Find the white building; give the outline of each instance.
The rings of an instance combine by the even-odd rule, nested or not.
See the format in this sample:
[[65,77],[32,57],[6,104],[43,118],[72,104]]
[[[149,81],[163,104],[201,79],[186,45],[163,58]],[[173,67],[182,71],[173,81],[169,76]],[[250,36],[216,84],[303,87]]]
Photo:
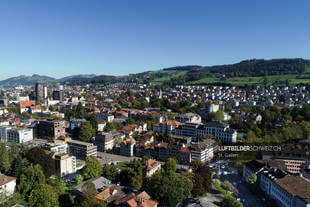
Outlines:
[[72,174],[76,172],[76,157],[74,156],[69,156],[68,154],[64,154],[56,153],[54,156],[55,161],[55,165],[56,173],[60,175],[62,177],[67,175]]
[[194,123],[198,124],[201,123],[201,116],[197,115],[199,114],[189,113],[184,113],[186,114],[181,114],[175,117],[175,120],[182,123]]
[[33,130],[29,128],[12,128],[7,130],[7,141],[10,142],[23,143],[28,142],[33,140]]
[[[4,175],[1,175],[0,173],[0,194],[4,194],[6,196],[10,196],[14,193],[16,185],[16,179],[17,178],[8,176]],[[2,202],[1,200],[0,203]]]

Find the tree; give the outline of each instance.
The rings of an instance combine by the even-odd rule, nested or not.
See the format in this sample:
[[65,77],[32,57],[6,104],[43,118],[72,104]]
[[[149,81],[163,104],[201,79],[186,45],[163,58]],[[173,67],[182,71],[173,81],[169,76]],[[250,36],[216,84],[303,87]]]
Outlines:
[[19,153],[16,158],[13,162],[12,165],[11,174],[14,178],[15,177],[19,178],[21,174],[22,174],[26,167],[27,167],[28,163],[27,159],[23,158],[22,157]]
[[148,178],[147,178],[145,186],[146,191],[150,194],[152,198],[158,201],[160,206],[168,207],[172,206],[176,206],[177,203],[183,200],[191,197],[191,193],[193,186],[193,185],[192,181],[188,178],[182,175],[177,173],[167,174],[160,172],[159,173],[155,173],[152,177]]
[[165,162],[164,169],[166,174],[172,174],[176,172],[176,170],[177,160],[173,158],[167,158],[169,159]]
[[90,119],[88,119],[91,125],[93,130],[93,131],[94,136],[97,132],[98,128],[98,120],[96,114],[93,113],[89,118]]
[[62,194],[59,197],[59,203],[60,205],[58,206],[63,207],[70,207],[74,206],[74,200],[70,193],[67,192]]
[[103,170],[102,175],[106,178],[110,180],[115,183],[117,179],[118,174],[117,167],[113,165],[107,165],[103,167]]
[[45,182],[45,178],[44,174],[40,165],[30,165],[25,169],[23,173],[20,177],[20,182],[18,186],[18,189],[22,196],[23,196],[27,199],[30,194],[31,191],[36,188],[41,184],[44,184]]
[[127,126],[128,125],[131,124],[135,124],[135,120],[132,118],[128,118],[126,121]]
[[128,163],[128,168],[122,171],[121,170],[120,178],[123,185],[132,187],[136,189],[136,190],[140,190],[142,186],[143,182],[143,170],[141,161],[139,160],[133,159],[135,160],[130,161],[129,165]]
[[59,207],[58,196],[53,187],[47,184],[40,184],[38,187],[33,189],[30,195],[29,199],[29,203],[31,207]]
[[86,121],[81,127],[79,131],[79,139],[86,142],[90,142],[91,138],[93,137],[94,133],[91,123],[88,121]]
[[97,192],[97,191],[94,184],[90,182],[86,182],[82,187],[82,194],[79,207],[93,207],[99,204],[96,198]]
[[82,170],[82,174],[83,178],[88,179],[96,177],[101,175],[102,171],[102,167],[99,161],[96,157],[92,156],[88,157],[87,157],[86,161],[86,165]]
[[74,116],[76,118],[82,119],[86,117],[86,113],[85,109],[82,105],[80,101],[77,106],[75,111]]
[[7,150],[6,145],[3,143],[1,143],[0,146],[0,172],[5,173],[7,173],[10,169],[10,161],[9,154]]
[[78,176],[77,174],[76,181],[77,186],[78,185],[82,183],[84,178],[83,177],[83,176],[79,174]]
[[256,174],[252,174],[248,176],[248,180],[250,184],[255,184],[257,180],[257,175]]
[[26,156],[29,161],[35,164],[39,164],[41,166],[46,177],[50,177],[51,175],[55,174],[55,162],[50,155],[45,152],[44,150],[39,147],[34,147],[27,152]]
[[200,179],[198,178],[198,174],[202,179],[203,177],[203,182],[202,182],[204,189],[204,191],[210,191],[212,186],[212,176],[211,169],[205,164],[198,160],[196,160],[192,162],[192,166],[193,172],[194,173],[196,177],[195,179]]

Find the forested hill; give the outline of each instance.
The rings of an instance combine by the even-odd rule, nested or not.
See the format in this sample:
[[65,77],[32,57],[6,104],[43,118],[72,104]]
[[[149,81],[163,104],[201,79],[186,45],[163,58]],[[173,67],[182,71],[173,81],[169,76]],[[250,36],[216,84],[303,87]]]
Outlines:
[[[295,59],[274,59],[270,60],[256,59],[242,61],[238,63],[228,65],[206,66],[193,65],[185,66],[179,66],[167,68],[155,71],[151,71],[119,77],[115,76],[99,76],[92,78],[86,78],[80,79],[78,78],[66,80],[66,84],[103,83],[131,82],[140,83],[153,83],[155,84],[171,86],[179,84],[228,84],[232,85],[253,84],[259,84],[264,81],[269,77],[277,82],[271,82],[268,84],[275,84],[284,82],[293,81],[291,84],[306,83],[310,82],[310,60],[301,59],[300,57]],[[294,81],[294,80],[298,79],[298,81]]]
[[239,63],[228,65],[221,65],[208,67],[204,67],[203,69],[196,70],[192,70],[186,75],[188,76],[187,80],[189,81],[198,80],[202,77],[209,76],[214,77],[219,76],[234,77],[265,76],[276,75],[297,74],[301,74],[305,73],[308,68],[310,68],[310,60],[298,59],[274,59],[270,60],[256,59],[249,60],[243,61]]

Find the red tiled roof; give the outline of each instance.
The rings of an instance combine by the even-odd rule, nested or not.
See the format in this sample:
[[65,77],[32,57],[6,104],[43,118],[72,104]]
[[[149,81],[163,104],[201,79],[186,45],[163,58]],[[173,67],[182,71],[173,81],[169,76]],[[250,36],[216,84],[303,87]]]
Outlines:
[[29,107],[33,105],[35,105],[35,101],[33,100],[29,100],[31,101],[20,101],[20,106],[21,108],[25,108]]

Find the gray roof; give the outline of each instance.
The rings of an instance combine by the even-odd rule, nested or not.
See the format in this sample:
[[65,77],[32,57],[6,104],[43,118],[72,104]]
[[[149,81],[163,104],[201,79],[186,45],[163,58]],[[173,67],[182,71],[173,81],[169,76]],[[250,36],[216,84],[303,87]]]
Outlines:
[[100,176],[101,177],[96,177],[85,181],[78,185],[74,188],[73,187],[72,191],[78,194],[81,194],[82,193],[82,189],[83,185],[87,182],[90,182],[94,184],[97,191],[105,186],[111,186],[111,181],[104,177]]

